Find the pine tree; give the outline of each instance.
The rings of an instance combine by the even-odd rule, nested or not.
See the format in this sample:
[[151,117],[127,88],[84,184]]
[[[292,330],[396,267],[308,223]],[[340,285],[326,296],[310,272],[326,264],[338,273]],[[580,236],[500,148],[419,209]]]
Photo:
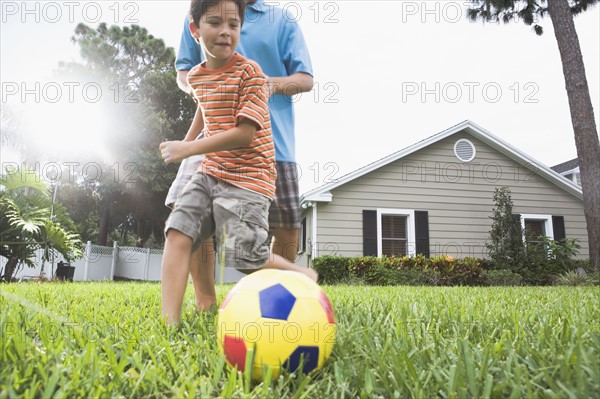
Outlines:
[[513,204],[511,196],[511,190],[507,187],[496,188],[493,199],[495,203],[492,219],[492,226],[490,231],[489,240],[486,245],[490,259],[494,262],[494,267],[498,269],[506,269],[516,272],[520,271],[524,265],[524,245],[522,240],[523,234],[519,216],[513,214]]

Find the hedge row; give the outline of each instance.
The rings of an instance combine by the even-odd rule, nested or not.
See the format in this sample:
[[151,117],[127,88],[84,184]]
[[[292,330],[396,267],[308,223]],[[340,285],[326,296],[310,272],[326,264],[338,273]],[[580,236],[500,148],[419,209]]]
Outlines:
[[[324,256],[314,259],[313,266],[319,274],[319,284],[353,284],[386,285],[469,286],[480,286],[517,285],[530,284],[531,276],[525,276],[506,269],[494,270],[494,265],[487,260],[472,258],[457,259],[449,256],[439,256],[428,258],[422,255],[418,255],[411,257],[356,257]],[[550,281],[547,275],[539,275],[540,282]]]

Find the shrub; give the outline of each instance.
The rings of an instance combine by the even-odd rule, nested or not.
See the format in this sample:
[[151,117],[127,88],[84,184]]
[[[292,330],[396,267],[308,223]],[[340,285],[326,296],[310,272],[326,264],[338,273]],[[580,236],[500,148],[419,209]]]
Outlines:
[[350,258],[350,265],[349,267],[351,274],[357,277],[362,278],[367,274],[377,265],[381,263],[380,259],[376,257],[359,257],[355,258]]
[[324,284],[337,284],[349,278],[350,276],[350,265],[352,258],[346,257],[325,255],[314,259],[313,262],[313,267],[319,275],[319,283]]
[[478,259],[474,258],[465,258],[461,260],[448,256],[439,256],[430,259],[430,263],[429,267],[438,274],[439,280],[439,285],[455,286],[456,285],[480,285],[482,282],[482,276],[483,270]]
[[523,284],[523,277],[519,274],[513,272],[507,269],[500,269],[496,270],[489,270],[484,272],[483,276],[484,284],[488,286],[519,286]]
[[575,271],[570,271],[564,273],[557,277],[555,283],[556,285],[571,286],[582,286],[597,285],[598,283],[596,274],[592,274],[582,273]]
[[399,285],[416,286],[420,286],[435,285],[434,282],[438,280],[433,277],[434,271],[427,269],[423,269],[419,270],[415,269],[400,269],[395,272],[396,284]]
[[576,269],[581,268],[584,270],[589,274],[590,273],[595,273],[599,271],[594,270],[590,263],[590,259],[575,259],[577,260],[572,260],[572,270],[578,270]]
[[386,286],[391,285],[396,285],[398,282],[397,274],[397,270],[387,267],[382,263],[374,264],[366,270],[363,277],[366,283],[370,285]]
[[429,259],[422,255],[412,257],[356,257],[324,256],[317,258],[313,261],[313,266],[319,274],[319,283],[332,284],[348,284],[365,283],[371,285],[419,285],[442,286],[467,285],[483,285],[483,270],[480,259],[472,258],[457,259],[447,256],[440,256]]

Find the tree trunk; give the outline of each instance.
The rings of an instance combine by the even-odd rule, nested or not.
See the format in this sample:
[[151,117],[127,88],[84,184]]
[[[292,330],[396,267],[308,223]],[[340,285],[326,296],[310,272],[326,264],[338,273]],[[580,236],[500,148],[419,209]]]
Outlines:
[[99,245],[104,246],[108,245],[107,244],[108,232],[110,217],[110,209],[108,205],[107,205],[104,210],[100,221],[99,232]]
[[8,259],[8,260],[5,266],[4,276],[3,277],[4,281],[9,282],[11,282],[15,271],[18,264],[18,257],[14,256],[13,256]]
[[555,36],[557,41],[562,63],[577,151],[581,176],[584,204],[584,209],[587,226],[589,245],[589,254],[591,266],[600,272],[600,145],[582,56],[580,46],[568,0],[550,0],[548,4],[548,11],[553,24]]

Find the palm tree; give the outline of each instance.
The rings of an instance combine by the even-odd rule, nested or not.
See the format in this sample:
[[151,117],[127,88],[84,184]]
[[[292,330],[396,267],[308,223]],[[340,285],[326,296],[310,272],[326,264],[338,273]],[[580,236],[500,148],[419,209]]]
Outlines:
[[561,58],[580,168],[585,213],[588,235],[590,264],[595,270],[600,271],[600,214],[600,144],[579,41],[572,16],[585,11],[600,0],[471,0],[472,6],[467,13],[470,20],[474,21],[478,19],[488,22],[508,22],[519,19],[528,25],[532,25],[536,34],[541,35],[544,29],[536,22],[537,17],[543,17],[547,12],[552,22]]
[[24,170],[11,173],[4,171],[0,176],[0,256],[6,257],[7,261],[2,277],[3,281],[11,281],[18,266],[22,264],[33,267],[37,249],[43,249],[42,261],[48,261],[54,252],[60,253],[68,262],[81,257],[83,244],[78,236],[60,223],[72,224],[62,207],[55,206],[54,211],[55,217],[51,217],[52,202],[48,184],[32,171]]

